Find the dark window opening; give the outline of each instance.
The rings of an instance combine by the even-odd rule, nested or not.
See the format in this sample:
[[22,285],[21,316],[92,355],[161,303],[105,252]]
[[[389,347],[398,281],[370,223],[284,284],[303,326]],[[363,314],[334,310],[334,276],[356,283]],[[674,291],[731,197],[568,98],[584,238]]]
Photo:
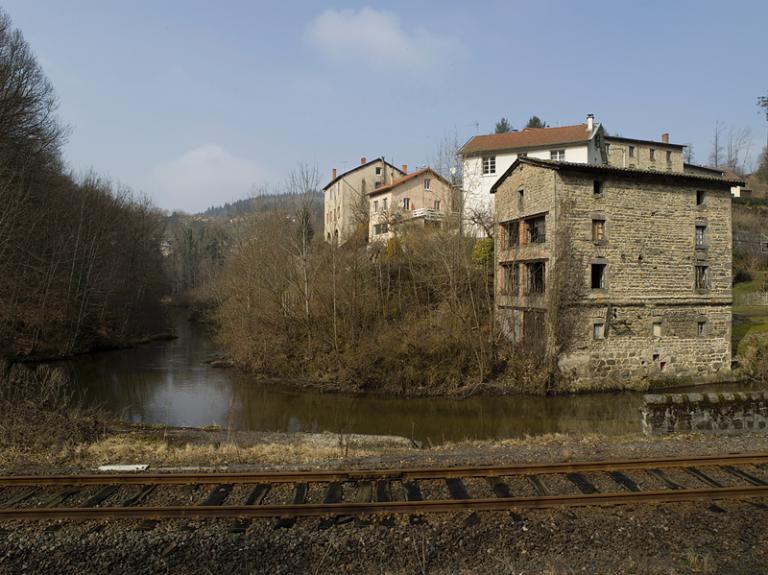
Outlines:
[[517,247],[519,243],[519,221],[515,221],[509,222],[502,223],[502,244],[506,249]]
[[593,191],[594,195],[599,195],[603,193],[603,184],[600,180],[595,180],[593,183]]
[[635,156],[635,146],[631,145],[628,148],[628,154],[630,158],[634,158]]
[[701,320],[697,322],[697,334],[699,337],[703,337],[705,335],[706,321],[702,320]]
[[672,152],[668,150],[667,152],[666,150],[666,162],[668,163],[672,163]]
[[517,295],[519,288],[519,267],[517,263],[513,263],[511,264],[503,264],[503,278],[502,293],[509,295]]
[[656,353],[654,353],[652,357],[652,361],[655,362],[659,360],[660,356],[660,354]]
[[709,278],[708,277],[708,266],[698,265],[695,268],[695,288],[701,290],[708,289]]
[[518,190],[518,208],[521,209],[523,208],[524,196],[524,191],[525,190],[522,189]]
[[696,193],[696,204],[699,205],[703,205],[704,202],[705,192],[699,189]]
[[529,294],[541,294],[545,293],[545,262],[533,262],[526,264],[527,280],[527,290]]
[[650,161],[655,161],[655,150],[654,148],[650,148],[649,151]]
[[544,216],[534,218],[526,221],[527,237],[529,243],[543,243],[546,239],[546,220]]
[[605,275],[607,264],[591,264],[591,285],[592,289],[605,289]]
[[380,167],[376,167],[375,170],[376,175],[381,175],[382,171],[382,168]]
[[388,232],[388,223],[381,223],[379,224],[375,224],[374,227],[374,235],[380,235]]

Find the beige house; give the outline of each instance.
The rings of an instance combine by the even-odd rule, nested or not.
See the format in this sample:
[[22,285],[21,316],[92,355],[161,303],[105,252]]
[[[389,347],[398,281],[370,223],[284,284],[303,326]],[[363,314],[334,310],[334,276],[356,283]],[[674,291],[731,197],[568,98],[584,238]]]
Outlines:
[[407,173],[407,165],[400,169],[380,158],[369,161],[363,156],[358,166],[341,174],[334,168],[331,175],[331,180],[324,188],[324,237],[327,242],[336,241],[341,245],[349,240],[356,231],[367,222],[368,211],[367,196],[370,191],[386,186]]
[[451,184],[432,169],[428,167],[403,176],[389,184],[368,192],[370,213],[369,222],[369,241],[382,241],[394,236],[396,227],[407,224],[427,227],[442,228],[450,222],[455,221],[453,209],[453,190]]
[[576,390],[630,387],[654,381],[701,383],[727,379],[731,368],[731,186],[739,183],[717,177],[596,165],[583,165],[520,157],[494,184],[497,230],[495,237],[497,317],[507,336],[527,351],[555,360],[564,389]]

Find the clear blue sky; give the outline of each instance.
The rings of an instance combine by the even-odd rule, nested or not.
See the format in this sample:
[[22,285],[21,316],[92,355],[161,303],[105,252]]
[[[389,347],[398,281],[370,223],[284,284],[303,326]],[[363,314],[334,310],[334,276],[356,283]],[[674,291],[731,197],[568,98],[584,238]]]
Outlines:
[[496,120],[505,115],[518,128],[534,113],[553,125],[577,123],[593,112],[611,133],[655,140],[665,130],[676,143],[693,143],[697,162],[707,162],[716,119],[733,129],[751,128],[754,159],[766,140],[766,122],[756,108],[756,96],[768,93],[767,2],[644,1],[639,3],[551,1],[523,2],[296,2],[210,1],[0,0],[1,4],[28,39],[60,97],[60,117],[73,128],[65,152],[70,165],[77,173],[91,168],[152,197],[158,206],[193,211],[245,196],[265,182],[279,183],[300,161],[318,167],[324,180],[332,168],[349,168],[361,158],[383,155],[397,164],[421,165],[431,161],[441,140],[455,131],[462,141],[477,132],[491,132]]

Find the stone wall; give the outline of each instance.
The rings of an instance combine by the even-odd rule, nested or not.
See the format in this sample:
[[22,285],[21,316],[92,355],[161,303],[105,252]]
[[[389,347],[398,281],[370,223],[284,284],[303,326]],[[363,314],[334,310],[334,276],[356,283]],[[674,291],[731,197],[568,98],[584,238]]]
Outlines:
[[[684,172],[684,163],[683,150],[679,147],[666,145],[662,142],[656,142],[652,143],[639,141],[628,141],[606,137],[605,142],[609,146],[608,159],[610,165],[622,168],[633,168],[650,170],[680,172]],[[629,157],[630,146],[634,147],[634,157]],[[655,149],[654,160],[651,159],[651,149]],[[667,161],[667,152],[670,152],[670,162]]]
[[657,395],[646,395],[644,404],[641,409],[643,430],[646,435],[661,435],[676,432],[696,432],[708,434],[735,434],[753,432],[768,433],[768,392],[755,392],[745,393],[700,393]]
[[[731,224],[730,191],[718,182],[673,175],[613,171],[569,166],[545,166],[523,162],[497,187],[496,284],[498,316],[506,334],[521,334],[521,310],[545,309],[551,337],[547,348],[557,350],[563,390],[646,388],[654,383],[703,383],[730,379],[731,361]],[[504,272],[511,263],[539,259],[547,261],[547,292],[545,296],[527,297],[523,289],[505,290]],[[503,222],[546,213],[546,243],[507,248]],[[604,286],[592,288],[592,264],[605,265]],[[708,285],[702,289],[696,288],[696,266],[707,266]],[[604,222],[605,235],[600,241],[592,237],[594,221]],[[696,226],[705,226],[703,247],[696,244]],[[525,190],[521,205],[518,190]]]

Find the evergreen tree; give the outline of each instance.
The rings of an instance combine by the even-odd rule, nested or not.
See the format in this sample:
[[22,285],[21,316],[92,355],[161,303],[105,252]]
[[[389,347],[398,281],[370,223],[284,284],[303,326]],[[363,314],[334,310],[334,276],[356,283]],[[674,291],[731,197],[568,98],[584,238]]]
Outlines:
[[526,128],[545,128],[549,126],[536,115],[530,117],[526,125]]
[[502,117],[501,120],[496,123],[495,129],[495,133],[499,134],[500,133],[507,133],[513,130],[509,122],[506,117]]

